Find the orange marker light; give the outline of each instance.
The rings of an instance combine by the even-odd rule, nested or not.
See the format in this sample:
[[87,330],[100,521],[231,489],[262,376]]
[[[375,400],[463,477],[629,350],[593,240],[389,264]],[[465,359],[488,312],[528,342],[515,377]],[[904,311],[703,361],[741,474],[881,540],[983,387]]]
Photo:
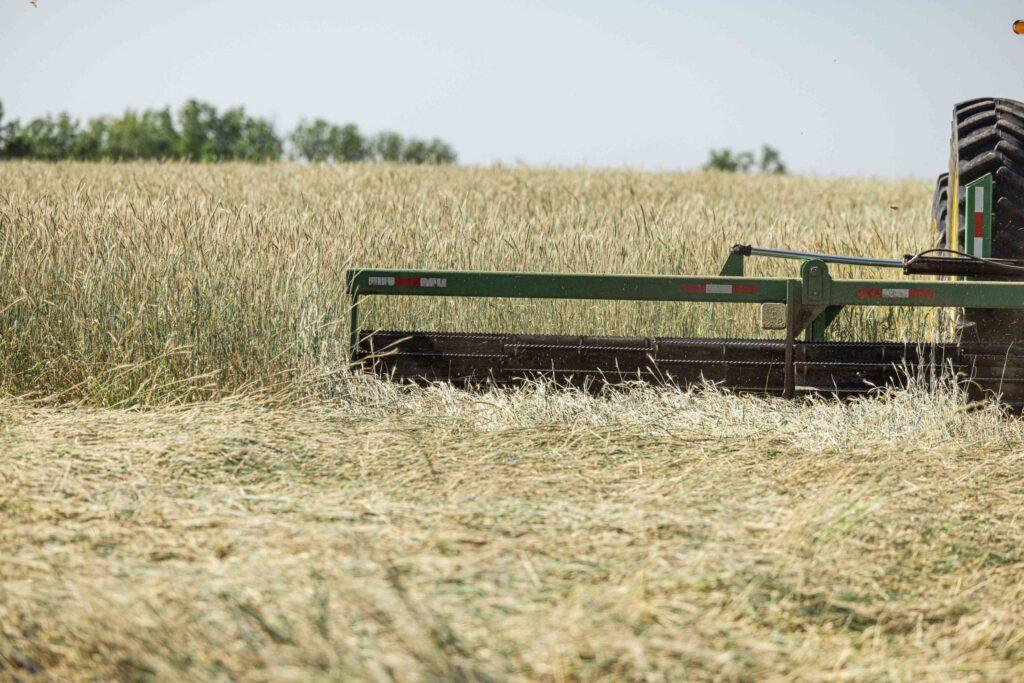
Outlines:
[[1016,20],[1013,24],[1013,32],[1019,35],[1024,35],[1024,20]]

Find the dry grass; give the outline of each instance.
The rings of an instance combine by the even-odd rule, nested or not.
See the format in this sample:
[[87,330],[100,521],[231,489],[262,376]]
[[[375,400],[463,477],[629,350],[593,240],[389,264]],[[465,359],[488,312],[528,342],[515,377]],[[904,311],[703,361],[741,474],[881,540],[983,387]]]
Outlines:
[[[679,679],[939,680],[1024,677],[1024,462],[1024,424],[990,405],[969,410],[954,390],[913,388],[863,402],[783,401],[648,388],[596,397],[538,387],[470,395],[448,388],[407,389],[349,375],[344,367],[342,271],[348,264],[661,273],[715,270],[728,245],[737,241],[894,256],[926,245],[928,188],[918,183],[540,170],[8,164],[0,167],[0,433],[0,679],[296,680]],[[380,324],[452,328],[742,334],[756,331],[746,308],[712,320],[704,307],[393,302],[372,311]],[[879,310],[856,312],[840,321],[839,335],[911,337],[938,333],[927,316]],[[792,272],[792,265],[759,265],[758,273]]]
[[0,674],[14,677],[209,679],[649,679],[1014,679],[1024,675],[1024,534],[1019,516],[1024,506],[1024,429],[992,408],[966,414],[951,395],[908,392],[845,406],[649,390],[598,398],[538,388],[480,396],[447,389],[405,390],[368,381],[349,383],[344,399],[276,410],[238,401],[145,411],[37,408],[13,399],[0,404],[0,557]]

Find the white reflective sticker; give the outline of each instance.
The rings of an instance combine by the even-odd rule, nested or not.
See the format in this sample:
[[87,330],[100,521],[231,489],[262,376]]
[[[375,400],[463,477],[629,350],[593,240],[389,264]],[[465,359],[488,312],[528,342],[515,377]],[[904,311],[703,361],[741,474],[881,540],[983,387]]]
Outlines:
[[732,285],[726,284],[705,284],[705,294],[732,294]]
[[889,289],[884,288],[881,290],[883,298],[909,298],[909,289],[900,288],[898,289],[895,288]]
[[395,282],[395,277],[380,277],[372,276],[368,278],[370,286],[394,286]]
[[420,286],[423,287],[442,288],[446,288],[447,284],[446,278],[420,278]]

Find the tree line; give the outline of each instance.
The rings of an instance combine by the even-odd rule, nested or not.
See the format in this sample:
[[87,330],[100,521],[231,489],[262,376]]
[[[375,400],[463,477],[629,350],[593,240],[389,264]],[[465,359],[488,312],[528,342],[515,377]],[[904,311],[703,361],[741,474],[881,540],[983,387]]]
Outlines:
[[746,173],[756,170],[762,173],[777,174],[787,174],[787,168],[782,160],[779,151],[768,145],[763,145],[759,157],[753,151],[744,151],[736,152],[727,148],[710,151],[708,161],[703,168],[709,170]]
[[0,159],[75,160],[85,161],[155,159],[164,160],[211,161],[238,160],[260,162],[289,158],[317,162],[385,161],[420,164],[450,164],[458,161],[454,149],[444,140],[411,138],[389,131],[366,136],[353,124],[337,125],[323,119],[303,120],[286,136],[279,135],[269,120],[248,115],[242,106],[219,111],[211,104],[191,99],[174,113],[168,108],[138,111],[128,110],[120,117],[106,116],[91,119],[84,123],[66,113],[38,117],[23,123],[17,119],[7,120],[0,101]]

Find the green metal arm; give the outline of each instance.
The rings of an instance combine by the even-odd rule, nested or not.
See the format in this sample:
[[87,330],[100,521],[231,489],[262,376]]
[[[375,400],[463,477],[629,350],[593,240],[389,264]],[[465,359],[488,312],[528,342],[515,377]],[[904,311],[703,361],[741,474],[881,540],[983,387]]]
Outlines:
[[589,299],[649,301],[696,301],[758,303],[786,301],[786,278],[689,277],[634,275],[609,275],[491,272],[373,269],[349,272],[348,288],[349,294],[370,295],[443,296],[472,297]]
[[[593,275],[536,273],[365,269],[346,273],[347,290],[350,296],[381,295],[461,297],[534,298],[739,303],[786,303],[787,278],[749,278],[718,276]],[[827,306],[911,306],[989,308],[1024,308],[1024,283],[1000,282],[978,282],[832,279],[824,262],[812,260],[804,262],[797,285],[797,294],[802,305]]]

